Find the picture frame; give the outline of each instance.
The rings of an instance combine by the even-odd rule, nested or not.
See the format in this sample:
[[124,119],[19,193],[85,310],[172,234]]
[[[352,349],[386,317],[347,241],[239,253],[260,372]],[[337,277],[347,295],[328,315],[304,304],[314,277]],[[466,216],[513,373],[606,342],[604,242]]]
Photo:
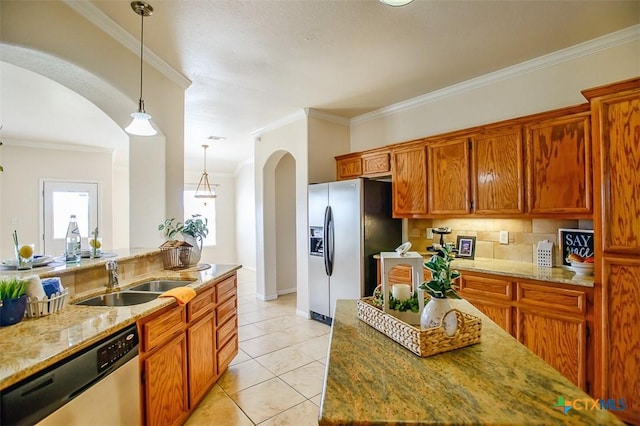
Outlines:
[[476,244],[476,236],[457,236],[456,245],[458,252],[456,256],[460,258],[473,260],[475,258]]
[[566,229],[562,228],[558,230],[558,244],[562,261],[562,265],[566,266],[570,266],[570,263],[566,259],[569,254],[574,253],[584,258],[590,257],[594,257],[594,231],[586,229]]

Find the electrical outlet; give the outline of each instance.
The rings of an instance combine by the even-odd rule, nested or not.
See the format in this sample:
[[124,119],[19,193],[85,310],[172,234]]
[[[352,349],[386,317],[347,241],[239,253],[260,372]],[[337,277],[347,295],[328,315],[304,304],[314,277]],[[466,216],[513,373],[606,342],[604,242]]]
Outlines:
[[433,228],[426,228],[426,239],[433,239]]
[[500,231],[499,234],[499,240],[500,244],[507,244],[507,246],[509,242],[509,238],[508,231]]

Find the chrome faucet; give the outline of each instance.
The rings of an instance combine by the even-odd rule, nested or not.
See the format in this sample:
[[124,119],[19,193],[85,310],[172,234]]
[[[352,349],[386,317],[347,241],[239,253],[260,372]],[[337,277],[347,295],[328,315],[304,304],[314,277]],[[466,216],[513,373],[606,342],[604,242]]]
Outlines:
[[118,274],[118,264],[117,260],[110,260],[105,263],[106,269],[108,273],[108,282],[106,285],[107,289],[113,289],[119,287]]

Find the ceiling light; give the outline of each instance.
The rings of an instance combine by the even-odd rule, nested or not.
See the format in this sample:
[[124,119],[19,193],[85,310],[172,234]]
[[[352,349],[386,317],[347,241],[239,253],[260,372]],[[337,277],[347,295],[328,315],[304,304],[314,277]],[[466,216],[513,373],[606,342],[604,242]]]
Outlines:
[[383,3],[387,5],[395,7],[404,6],[412,2],[414,0],[379,0]]
[[133,135],[144,136],[151,136],[156,134],[157,132],[152,126],[150,122],[151,116],[145,112],[144,103],[142,92],[143,82],[143,48],[144,26],[144,17],[153,15],[153,8],[150,4],[140,1],[132,1],[131,7],[135,13],[141,16],[140,56],[140,93],[138,110],[130,115],[133,117],[132,122],[125,129],[125,131]]
[[205,144],[201,146],[204,148],[204,170],[197,187],[195,194],[195,198],[199,198],[210,199],[218,197],[215,191],[215,185],[211,186],[208,179],[208,175],[206,167],[206,151],[209,146]]

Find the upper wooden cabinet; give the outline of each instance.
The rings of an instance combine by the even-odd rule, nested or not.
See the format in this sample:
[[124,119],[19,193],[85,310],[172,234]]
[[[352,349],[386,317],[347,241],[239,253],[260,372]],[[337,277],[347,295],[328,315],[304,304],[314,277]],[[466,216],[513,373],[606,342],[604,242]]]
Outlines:
[[368,177],[385,176],[390,174],[391,170],[390,149],[376,149],[362,153],[354,153],[336,157],[337,175],[337,180],[353,179],[359,177]]
[[428,172],[428,212],[432,214],[461,215],[467,214],[471,211],[470,192],[470,141],[466,138],[462,138],[427,144]]
[[472,140],[472,158],[471,185],[474,214],[524,214],[524,171],[522,126],[510,126],[473,136]]
[[391,159],[392,183],[393,213],[393,217],[419,217],[427,213],[427,174],[426,147],[424,142],[419,142],[396,147],[392,148]]
[[554,214],[591,215],[592,209],[591,149],[590,136],[590,112],[584,112],[541,122],[525,126],[528,152],[527,159],[527,180],[529,212],[533,214]]

